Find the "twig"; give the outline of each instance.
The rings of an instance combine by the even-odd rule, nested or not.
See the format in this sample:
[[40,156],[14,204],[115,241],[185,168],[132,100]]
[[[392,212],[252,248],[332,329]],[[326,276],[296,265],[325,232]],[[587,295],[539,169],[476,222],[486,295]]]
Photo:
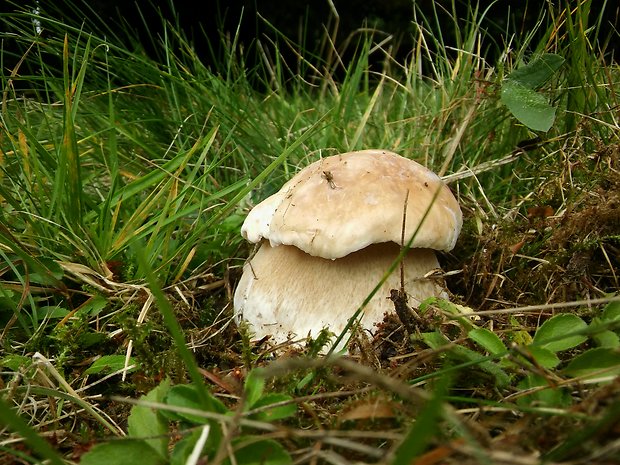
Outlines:
[[[392,289],[390,292],[390,300],[393,302],[396,313],[408,334],[415,334],[416,330],[416,322],[419,323],[421,319],[414,310],[407,305],[407,295],[405,291],[405,273],[404,266],[405,259],[404,255],[399,264],[400,270],[400,290]],[[406,222],[408,202],[409,193],[409,189],[407,189],[404,201],[403,209],[401,233],[401,253],[404,253],[405,245]]]
[[616,296],[594,299],[590,299],[568,302],[563,302],[543,304],[496,310],[475,311],[475,315],[489,315],[502,314],[523,313],[532,311],[547,310],[551,310],[563,308],[576,307],[587,305],[587,306],[603,304],[620,301],[620,295]]

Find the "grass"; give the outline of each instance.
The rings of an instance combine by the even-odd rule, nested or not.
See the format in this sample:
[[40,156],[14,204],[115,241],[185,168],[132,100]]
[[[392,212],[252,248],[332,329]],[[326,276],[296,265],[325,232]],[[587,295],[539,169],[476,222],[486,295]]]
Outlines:
[[[502,42],[485,32],[485,12],[473,7],[455,26],[457,45],[444,44],[435,16],[413,15],[414,50],[399,62],[390,36],[367,27],[339,43],[337,17],[332,17],[320,54],[273,30],[271,36],[257,38],[255,48],[243,49],[236,35],[222,37],[225,53],[207,67],[175,24],[164,23],[164,35],[151,37],[156,56],[148,56],[128,31],[110,31],[94,12],[85,10],[83,26],[61,21],[63,11],[21,12],[3,15],[2,102],[0,117],[0,319],[1,323],[0,454],[6,462],[34,463],[43,458],[55,463],[122,463],[134,455],[149,463],[198,463],[202,455],[220,464],[237,463],[511,463],[611,463],[619,459],[618,429],[619,259],[618,69],[604,45],[615,40],[598,36],[602,21],[585,1],[569,12],[566,2],[542,12],[537,29],[521,35],[507,28]],[[410,339],[396,318],[388,315],[373,338],[357,337],[348,357],[319,357],[325,335],[296,348],[273,349],[253,342],[247,331],[232,324],[231,295],[250,248],[239,235],[240,225],[251,206],[277,190],[295,171],[322,156],[369,147],[387,148],[419,161],[445,176],[462,205],[466,222],[456,250],[441,257],[452,301],[428,301],[418,310],[428,326]],[[535,91],[557,110],[549,132],[534,131],[518,121],[500,98],[504,81],[545,52],[560,55],[565,64]],[[35,18],[45,30],[39,36],[33,27]],[[480,315],[478,320],[466,317],[468,308]]]

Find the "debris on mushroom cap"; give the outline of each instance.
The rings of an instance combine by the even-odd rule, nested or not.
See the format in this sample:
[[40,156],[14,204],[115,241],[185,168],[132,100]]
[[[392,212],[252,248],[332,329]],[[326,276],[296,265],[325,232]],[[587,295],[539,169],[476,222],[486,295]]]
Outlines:
[[[405,232],[406,242],[416,233],[411,247],[450,251],[454,247],[462,225],[462,214],[458,203],[448,188],[436,174],[416,162],[385,150],[365,150],[326,157],[304,168],[285,184],[280,191],[263,201],[250,212],[242,227],[242,235],[248,240],[255,243],[267,238],[272,245],[293,245],[313,256],[336,259],[374,243],[401,241],[403,212],[406,198],[407,206]],[[420,228],[416,231],[427,210],[427,214]]]

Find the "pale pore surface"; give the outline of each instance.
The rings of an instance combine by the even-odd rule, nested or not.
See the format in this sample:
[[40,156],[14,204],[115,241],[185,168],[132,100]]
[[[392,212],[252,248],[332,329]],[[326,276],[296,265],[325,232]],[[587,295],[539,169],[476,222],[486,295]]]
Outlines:
[[405,201],[407,197],[405,235],[407,242],[417,229],[426,211],[431,209],[415,237],[412,247],[449,251],[454,247],[462,224],[462,215],[458,203],[448,188],[437,175],[416,162],[384,150],[363,150],[324,158],[304,168],[285,184],[279,192],[261,202],[250,212],[242,228],[243,237],[254,243],[267,238],[272,245],[293,245],[312,255],[325,258],[339,258],[372,244],[391,241],[400,244]]
[[[271,334],[276,342],[283,342],[291,335],[306,337],[309,333],[315,337],[324,326],[337,334],[342,331],[350,318],[380,280],[399,253],[399,246],[394,243],[376,244],[337,260],[332,260],[313,257],[292,246],[272,247],[264,241],[256,254],[246,265],[234,296],[235,315],[238,322],[248,320],[257,339]],[[432,250],[424,249],[411,249],[405,260],[405,289],[409,296],[409,304],[415,306],[422,300],[432,296],[446,296],[443,287],[436,281],[420,278],[429,271],[440,267]],[[398,267],[365,308],[362,326],[372,330],[374,323],[382,321],[385,312],[394,312],[393,302],[388,299],[391,289],[400,289],[400,273]]]

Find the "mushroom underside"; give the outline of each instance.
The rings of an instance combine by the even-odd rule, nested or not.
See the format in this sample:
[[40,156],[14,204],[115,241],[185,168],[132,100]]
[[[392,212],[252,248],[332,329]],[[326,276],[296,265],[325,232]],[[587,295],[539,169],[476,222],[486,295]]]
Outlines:
[[[336,335],[342,331],[351,317],[385,274],[399,253],[400,247],[392,242],[375,244],[336,260],[331,260],[309,255],[293,246],[280,245],[273,247],[264,240],[256,254],[246,263],[234,296],[235,317],[238,323],[243,320],[249,323],[257,339],[271,334],[275,343],[283,342],[292,337],[317,336],[322,328],[327,327]],[[410,304],[416,306],[420,301],[433,296],[446,296],[442,280],[423,277],[430,271],[440,267],[433,250],[427,249],[411,249],[404,260],[405,289],[409,297]],[[375,323],[382,321],[385,312],[394,312],[393,303],[389,300],[390,290],[401,288],[400,273],[397,268],[368,303],[361,321],[363,329],[371,329]]]

